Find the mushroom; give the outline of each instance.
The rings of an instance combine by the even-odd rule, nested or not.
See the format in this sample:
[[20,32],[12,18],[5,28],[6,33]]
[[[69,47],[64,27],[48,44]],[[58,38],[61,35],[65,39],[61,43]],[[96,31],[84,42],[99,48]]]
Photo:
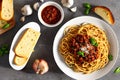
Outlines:
[[39,2],[36,2],[35,4],[34,2],[33,9],[37,11],[40,5]]
[[72,7],[74,8],[70,8],[70,9],[72,12],[76,12],[77,11],[77,7]]
[[28,16],[32,14],[32,12],[33,12],[31,7],[29,6],[31,5],[24,5],[21,9],[21,11],[24,16]]
[[24,22],[25,20],[25,16],[22,16],[20,19],[21,22]]
[[46,73],[49,69],[48,65],[46,61],[42,59],[36,59],[34,63],[33,64],[33,68],[37,75],[38,74],[42,74]]
[[61,0],[61,4],[62,3],[64,7],[70,8],[74,3],[74,0]]

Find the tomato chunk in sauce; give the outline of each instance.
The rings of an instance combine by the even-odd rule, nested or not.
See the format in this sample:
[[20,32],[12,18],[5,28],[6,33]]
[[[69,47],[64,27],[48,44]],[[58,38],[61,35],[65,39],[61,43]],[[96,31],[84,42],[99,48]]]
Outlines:
[[54,6],[50,5],[51,6],[48,6],[43,9],[41,14],[43,21],[47,23],[48,24],[56,24],[61,18],[61,13],[59,9]]
[[[70,49],[71,53],[73,53],[77,61],[77,62],[81,63],[85,61],[90,62],[91,62],[98,58],[99,54],[98,56],[98,51],[97,46],[93,46],[90,42],[90,36],[86,35],[77,35],[73,38],[72,39],[70,44],[71,50]],[[84,53],[84,56],[77,53],[82,52]]]

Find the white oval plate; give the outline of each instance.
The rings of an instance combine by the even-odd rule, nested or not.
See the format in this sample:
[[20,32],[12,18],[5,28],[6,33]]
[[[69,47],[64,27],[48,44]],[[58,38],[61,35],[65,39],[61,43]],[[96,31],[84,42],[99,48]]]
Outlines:
[[9,56],[9,62],[11,67],[16,70],[20,70],[24,68],[26,65],[31,55],[29,57],[24,65],[20,66],[15,65],[13,62],[15,54],[14,49],[14,48],[17,43],[17,42],[22,35],[22,34],[27,28],[31,28],[35,30],[40,32],[40,26],[35,22],[30,22],[28,23],[21,28],[17,33],[14,38],[11,45]]
[[[64,24],[57,33],[54,40],[53,47],[53,55],[56,62],[56,63],[61,70],[67,75],[72,78],[79,80],[94,80],[99,78],[105,75],[111,70],[115,63],[116,62],[119,50],[119,47],[117,38],[114,32],[110,26],[102,20],[99,19],[94,17],[86,16],[81,16],[83,17],[78,17],[71,20]],[[60,39],[63,37],[64,30],[67,26],[79,24],[83,24],[81,23],[90,23],[95,25],[103,29],[105,32],[110,43],[110,48],[111,46],[110,52],[113,56],[113,60],[108,63],[105,67],[92,73],[88,74],[83,74],[80,72],[75,72],[65,64],[64,60],[58,51],[58,47]]]

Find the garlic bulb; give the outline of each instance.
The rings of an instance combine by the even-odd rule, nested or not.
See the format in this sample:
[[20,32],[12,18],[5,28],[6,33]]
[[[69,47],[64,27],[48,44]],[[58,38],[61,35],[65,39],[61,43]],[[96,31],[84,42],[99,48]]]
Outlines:
[[77,7],[74,7],[70,9],[72,12],[76,12],[77,11]]
[[29,6],[31,5],[24,5],[21,9],[22,14],[25,16],[31,15],[32,13],[33,12],[31,7]]
[[39,2],[36,2],[35,4],[34,2],[33,9],[37,11],[40,5]]
[[62,3],[64,7],[70,8],[74,3],[74,0],[61,0],[61,4]]

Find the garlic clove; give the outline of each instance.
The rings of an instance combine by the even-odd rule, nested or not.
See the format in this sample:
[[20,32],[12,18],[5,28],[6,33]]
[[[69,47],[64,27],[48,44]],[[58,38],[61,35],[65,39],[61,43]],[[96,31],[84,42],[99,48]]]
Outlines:
[[32,13],[33,12],[31,7],[29,6],[31,5],[24,5],[21,9],[22,15],[27,16],[31,15]]
[[22,16],[20,19],[21,22],[24,22],[25,20],[25,16]]
[[42,2],[44,2],[44,0],[39,0]]
[[37,11],[40,6],[39,2],[36,2],[35,4],[34,2],[33,9]]
[[77,7],[72,7],[74,8],[70,8],[70,9],[72,12],[76,12],[77,11]]
[[61,0],[62,5],[65,7],[69,8],[74,4],[74,0]]

